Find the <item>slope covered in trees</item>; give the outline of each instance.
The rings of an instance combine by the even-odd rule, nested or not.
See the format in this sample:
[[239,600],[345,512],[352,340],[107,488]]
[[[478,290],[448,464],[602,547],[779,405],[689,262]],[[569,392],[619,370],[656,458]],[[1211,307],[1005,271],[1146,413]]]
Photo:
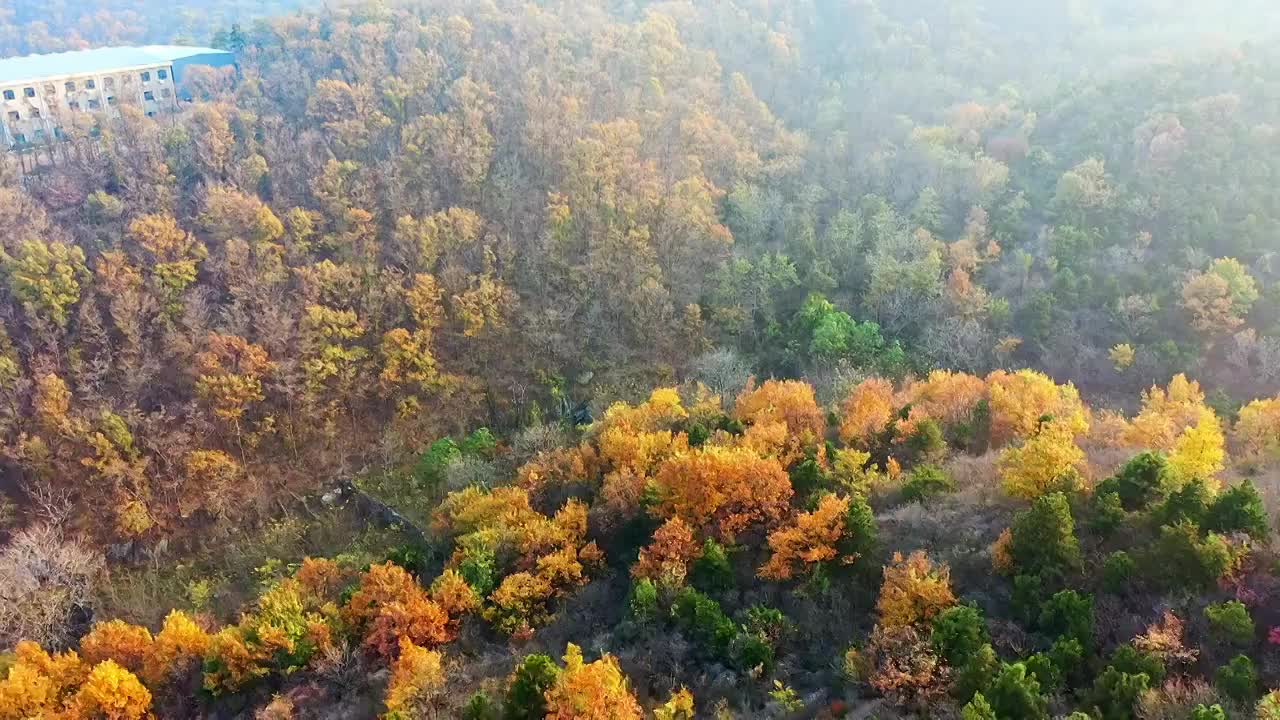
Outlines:
[[[350,3],[281,15],[296,3],[246,5],[179,1],[179,19],[104,0],[73,6],[21,3],[0,10],[2,53],[178,39],[235,47],[240,75],[196,74],[197,101],[175,116],[86,118],[60,143],[9,156],[0,178],[0,443],[0,528],[5,536],[0,643],[24,639],[1,693],[24,711],[122,717],[263,709],[274,690],[294,704],[371,701],[351,714],[447,715],[474,690],[518,717],[635,716],[641,706],[673,719],[716,706],[748,718],[804,705],[880,702],[885,713],[951,705],[966,717],[1044,717],[1076,710],[1111,717],[1250,715],[1262,689],[1278,685],[1272,535],[1280,431],[1279,129],[1277,16],[1267,3],[1085,2],[540,2],[437,0]],[[357,506],[418,527],[367,532]],[[352,500],[332,488],[353,477],[367,495]]]
[[[409,469],[363,482],[431,531],[427,542],[329,559],[280,557],[257,570],[262,589],[235,620],[222,621],[191,599],[152,626],[100,619],[64,653],[60,631],[76,606],[52,586],[29,587],[1,630],[22,640],[0,690],[9,718],[64,712],[76,717],[195,716],[255,707],[262,717],[384,716],[610,718],[788,716],[803,710],[830,718],[858,712],[1007,718],[1092,717],[1270,717],[1279,696],[1265,691],[1280,682],[1280,627],[1272,508],[1245,474],[1277,462],[1276,449],[1256,447],[1251,423],[1224,428],[1197,384],[1181,376],[1146,393],[1133,417],[1094,414],[1071,387],[1025,369],[980,377],[943,371],[901,385],[871,377],[853,388],[839,410],[825,413],[806,382],[749,383],[729,405],[700,384],[655,390],[641,404],[613,404],[599,421],[572,434],[532,428],[501,444],[487,431],[437,443]],[[15,541],[90,555],[84,547],[28,528]],[[0,569],[20,568],[24,558],[11,549],[0,555]],[[158,619],[164,608],[117,606]]]

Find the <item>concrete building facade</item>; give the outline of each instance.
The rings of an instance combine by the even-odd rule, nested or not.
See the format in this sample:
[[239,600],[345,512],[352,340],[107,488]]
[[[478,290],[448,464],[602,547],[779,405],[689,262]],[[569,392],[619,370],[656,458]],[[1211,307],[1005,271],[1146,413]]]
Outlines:
[[150,116],[176,109],[181,98],[190,96],[183,89],[184,72],[195,66],[225,67],[235,65],[233,53],[209,48],[174,46],[148,46],[101,49],[0,59],[0,140],[6,148],[20,148],[60,139],[63,127],[78,113],[115,115],[122,104],[133,104]]

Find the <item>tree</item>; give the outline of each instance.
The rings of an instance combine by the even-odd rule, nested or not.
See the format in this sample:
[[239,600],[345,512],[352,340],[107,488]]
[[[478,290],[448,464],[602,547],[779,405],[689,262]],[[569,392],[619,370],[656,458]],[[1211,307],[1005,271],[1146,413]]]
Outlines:
[[1030,720],[1048,720],[1047,701],[1040,692],[1040,684],[1034,675],[1028,673],[1024,663],[1003,664],[998,674],[992,679],[991,684],[985,694],[996,718],[1026,718]]
[[48,320],[60,328],[67,324],[71,307],[80,300],[82,287],[90,277],[85,264],[85,255],[81,247],[55,242],[48,243],[38,240],[28,240],[21,243],[14,254],[1,257],[11,291],[16,299],[38,317]]
[[946,565],[935,565],[923,551],[917,551],[905,558],[899,553],[895,553],[891,564],[884,568],[884,578],[877,602],[878,621],[881,627],[890,628],[914,625],[931,620],[935,615],[956,604],[956,600],[951,588],[949,570]]
[[151,694],[135,675],[111,660],[106,660],[94,665],[77,694],[76,704],[86,716],[101,716],[114,720],[141,720],[149,716],[152,698]]
[[517,666],[510,682],[504,706],[503,716],[504,720],[539,720],[546,717],[548,711],[546,694],[556,682],[561,670],[552,658],[543,654],[532,654],[525,657]]
[[1018,572],[1051,577],[1062,577],[1080,566],[1081,558],[1078,540],[1075,535],[1074,522],[1066,496],[1061,493],[1051,493],[1035,500],[1029,509],[1018,515],[1011,530],[1008,551],[1009,557]]
[[1261,496],[1251,480],[1246,479],[1238,485],[1229,488],[1218,495],[1206,509],[1203,523],[1204,529],[1224,534],[1243,532],[1258,540],[1265,540],[1270,533],[1270,520]]
[[963,668],[990,640],[985,620],[980,610],[973,605],[956,605],[940,612],[932,620],[931,643],[940,656],[953,668]]
[[26,528],[13,536],[0,552],[0,639],[0,643],[11,646],[25,639],[49,646],[64,644],[73,630],[71,620],[83,608],[87,607],[104,565],[102,556],[83,543],[64,536],[63,530],[44,524]]
[[640,551],[638,560],[632,568],[633,577],[655,580],[668,587],[679,587],[683,585],[692,563],[700,554],[700,546],[694,542],[694,536],[688,525],[678,516],[668,520],[654,533],[653,542],[648,546]]
[[1212,337],[1228,334],[1242,325],[1247,314],[1259,295],[1255,280],[1235,258],[1220,258],[1213,261],[1207,271],[1188,274],[1182,287],[1182,304],[1191,317],[1193,328],[1207,336]]
[[1058,385],[1046,375],[1032,370],[1022,370],[1012,374],[1001,371],[994,372],[986,379],[989,387],[992,418],[992,445],[998,447],[1020,438],[1030,438],[1047,425],[1057,426],[1059,433],[1073,437],[1088,431],[1088,420],[1078,392],[1072,384]]
[[739,395],[734,405],[733,416],[742,422],[757,426],[781,423],[785,425],[789,438],[785,464],[799,455],[802,449],[821,442],[825,438],[826,420],[825,415],[817,404],[812,386],[800,381],[788,381],[768,380],[757,388],[749,386]]
[[1233,433],[1233,440],[1241,448],[1243,459],[1254,462],[1264,462],[1280,456],[1280,398],[1268,398],[1250,402],[1240,409]]
[[796,572],[836,560],[839,556],[838,544],[845,531],[845,520],[849,511],[850,499],[829,494],[822,497],[814,511],[797,514],[790,525],[778,529],[769,534],[767,541],[771,550],[769,560],[759,569],[758,574],[763,579],[778,581],[790,579]]
[[1075,473],[1084,461],[1084,451],[1075,443],[1074,434],[1069,427],[1054,420],[1047,424],[1020,446],[1004,448],[998,461],[1001,480],[1008,495],[1034,500],[1048,492],[1078,484]]
[[722,538],[730,538],[754,524],[774,525],[784,517],[792,490],[789,478],[776,458],[764,458],[744,448],[706,447],[670,458],[659,469],[655,479],[658,501],[654,509],[661,517],[680,517],[692,527],[715,533]]
[[892,418],[894,409],[894,391],[892,383],[882,378],[874,377],[862,381],[852,389],[844,402],[840,433],[841,440],[850,446],[867,447],[878,434],[882,432]]
[[363,633],[365,647],[371,652],[385,658],[392,657],[399,648],[400,642],[405,639],[424,647],[440,645],[452,639],[447,614],[403,568],[390,562],[372,566],[361,576],[358,586],[343,609],[344,618]]
[[431,715],[444,690],[445,678],[440,653],[417,646],[408,637],[401,637],[399,648],[399,654],[393,665],[385,701],[388,719],[423,717]]
[[654,720],[694,720],[695,714],[694,696],[684,687],[673,693],[668,701],[654,710]]
[[547,706],[546,720],[637,720],[642,717],[642,711],[614,657],[606,654],[594,662],[585,663],[580,648],[570,642],[564,657],[565,666],[545,694]]

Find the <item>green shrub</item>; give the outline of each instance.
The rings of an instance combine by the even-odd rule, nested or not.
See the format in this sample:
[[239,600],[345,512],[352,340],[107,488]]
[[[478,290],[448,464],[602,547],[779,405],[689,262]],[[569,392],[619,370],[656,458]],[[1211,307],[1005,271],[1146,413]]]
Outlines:
[[946,444],[942,428],[937,421],[930,419],[924,419],[917,424],[915,430],[905,443],[907,454],[907,460],[911,462],[919,462],[934,458],[945,452]]
[[413,473],[416,483],[420,489],[431,491],[438,491],[444,488],[445,470],[449,463],[462,454],[458,445],[451,437],[445,437],[437,440],[425,451],[419,455],[415,463]]
[[631,617],[638,623],[647,625],[655,621],[659,615],[658,598],[658,590],[656,584],[650,578],[643,578],[634,582],[628,601],[628,609]]
[[1047,701],[1040,691],[1040,684],[1034,675],[1028,674],[1026,666],[1022,663],[1004,664],[984,694],[997,718],[1016,718],[1028,720],[1048,720]]
[[766,674],[772,671],[775,658],[775,648],[766,638],[748,633],[740,633],[733,638],[730,645],[730,654],[733,664],[742,671],[752,671],[759,668]]
[[1064,590],[1055,594],[1042,606],[1038,621],[1038,626],[1042,632],[1052,637],[1064,637],[1077,640],[1083,648],[1091,648],[1093,643],[1094,607],[1092,595],[1083,595],[1072,590]]
[[821,465],[817,460],[815,451],[810,449],[807,453],[805,458],[793,466],[789,474],[794,493],[798,497],[808,497],[817,490],[825,485],[826,477]]
[[689,446],[695,448],[703,446],[710,437],[711,431],[703,424],[699,422],[691,422],[685,428]]
[[1011,530],[1010,554],[1018,573],[1038,575],[1047,579],[1061,578],[1080,566],[1081,555],[1068,500],[1064,493],[1050,493],[1037,499],[1030,508],[1017,517]]
[[984,618],[980,610],[971,605],[957,605],[943,611],[933,618],[932,625],[931,643],[936,652],[952,667],[959,668],[966,664],[983,646],[989,644],[990,638]]
[[1130,644],[1125,644],[1116,648],[1108,665],[1130,675],[1145,674],[1152,685],[1158,685],[1165,679],[1166,669],[1163,659],[1150,653],[1143,652]]
[[1153,517],[1158,525],[1174,525],[1180,523],[1193,523],[1198,526],[1202,523],[1211,499],[1207,486],[1202,480],[1194,479],[1169,495],[1166,499],[1153,513]]
[[1074,682],[1082,673],[1084,666],[1084,650],[1078,639],[1064,637],[1056,640],[1048,652],[1035,653],[1026,660],[1028,672],[1034,673],[1045,690],[1057,690],[1070,682]]
[[504,705],[503,720],[542,720],[547,714],[545,692],[554,684],[560,673],[560,668],[552,658],[544,654],[532,654],[525,657],[517,666],[512,678]]
[[[876,549],[878,541],[878,532],[874,512],[864,496],[855,495],[850,498],[850,505],[845,517],[845,530],[838,544],[838,548],[843,556],[868,557]],[[870,566],[864,562],[864,566]]]
[[724,547],[711,538],[707,538],[704,542],[701,554],[693,563],[690,574],[690,581],[693,586],[706,592],[723,591],[734,586],[734,577],[732,567]]
[[779,644],[793,629],[793,625],[782,611],[762,604],[756,604],[747,609],[742,615],[742,628],[743,632],[761,637],[773,645]]
[[999,668],[1001,663],[993,648],[989,643],[979,648],[959,670],[956,675],[952,690],[953,696],[961,703],[966,703],[978,693],[986,691]]
[[488,428],[482,427],[473,432],[458,445],[458,449],[462,455],[492,459],[496,451],[497,445],[496,439]]
[[941,468],[931,463],[914,468],[903,487],[902,492],[903,499],[908,502],[921,502],[933,496],[954,491],[955,487],[953,479]]
[[1159,536],[1154,546],[1145,558],[1144,575],[1170,589],[1209,589],[1215,586],[1218,579],[1230,569],[1233,559],[1231,548],[1220,536],[1213,533],[1202,539],[1198,527],[1192,523],[1182,522],[1174,525],[1161,527]]
[[1100,483],[1096,493],[1117,493],[1124,510],[1130,512],[1146,509],[1161,495],[1167,475],[1168,467],[1167,459],[1163,454],[1152,452],[1143,452],[1129,460],[1116,474]]
[[1203,527],[1208,530],[1223,533],[1243,532],[1258,540],[1264,540],[1270,532],[1268,515],[1261,497],[1251,480],[1246,480],[1239,485],[1230,488],[1220,494],[1209,507],[1205,514]]
[[1037,620],[1044,597],[1044,584],[1038,575],[1019,574],[1013,578],[1013,586],[1011,602],[1011,608],[1013,615],[1025,625],[1030,626]]
[[1150,685],[1150,678],[1144,673],[1133,674],[1122,671],[1113,666],[1108,666],[1095,680],[1091,700],[1096,710],[1096,715],[1103,720],[1132,720],[1134,716],[1134,708],[1137,701]]
[[981,693],[977,693],[973,697],[971,701],[962,708],[961,715],[961,720],[998,720],[994,710]]
[[1228,720],[1228,717],[1221,705],[1216,704],[1211,706],[1201,704],[1193,708],[1188,720]]
[[671,613],[686,635],[713,654],[722,657],[727,657],[731,644],[738,632],[737,626],[723,611],[719,603],[695,589],[687,587],[680,591],[673,603]]
[[496,702],[487,695],[478,691],[471,696],[461,711],[460,716],[462,720],[498,720],[500,716],[499,709]]
[[1104,562],[1102,575],[1103,579],[1103,587],[1109,592],[1117,595],[1124,594],[1132,584],[1136,569],[1136,563],[1126,551],[1115,551],[1108,556]]
[[472,542],[464,546],[462,558],[458,565],[458,572],[472,589],[482,597],[486,597],[496,587],[497,581],[496,557],[492,549],[479,542]]
[[1204,614],[1209,622],[1211,631],[1218,641],[1238,646],[1247,646],[1253,641],[1255,634],[1255,625],[1245,605],[1238,601],[1232,601],[1208,605],[1204,610]]
[[1257,693],[1257,674],[1251,659],[1244,655],[1238,655],[1227,664],[1219,668],[1215,673],[1214,677],[1215,685],[1224,695],[1242,703],[1252,702]]
[[1090,501],[1090,517],[1089,524],[1094,531],[1104,536],[1109,536],[1122,526],[1126,518],[1126,514],[1119,494],[1115,492],[1105,492],[1100,489],[1095,492]]

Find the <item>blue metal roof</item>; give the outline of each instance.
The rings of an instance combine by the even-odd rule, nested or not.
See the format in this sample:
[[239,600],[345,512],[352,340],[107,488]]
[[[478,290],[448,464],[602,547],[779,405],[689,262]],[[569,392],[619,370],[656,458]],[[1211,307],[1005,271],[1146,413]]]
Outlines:
[[25,56],[0,59],[0,84],[39,80],[46,77],[106,72],[123,68],[151,65],[169,64],[187,57],[206,55],[225,56],[229,61],[233,61],[233,54],[224,50],[199,47],[153,45],[140,47],[111,47],[88,50]]

